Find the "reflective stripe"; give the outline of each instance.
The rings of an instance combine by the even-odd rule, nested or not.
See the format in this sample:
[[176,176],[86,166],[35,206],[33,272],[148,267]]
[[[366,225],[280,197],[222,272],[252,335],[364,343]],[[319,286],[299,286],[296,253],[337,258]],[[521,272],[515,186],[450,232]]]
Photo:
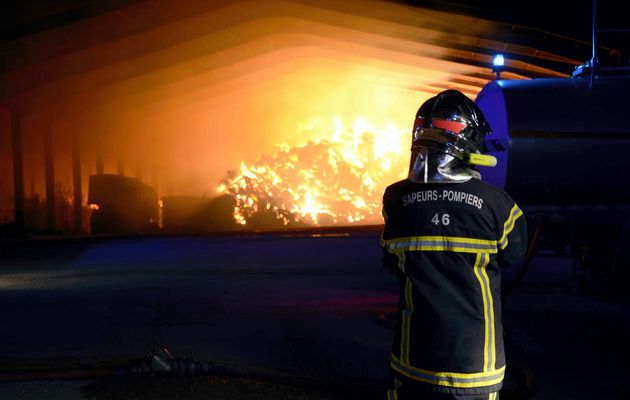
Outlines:
[[405,309],[402,313],[402,325],[400,351],[401,359],[406,362],[409,362],[409,358],[411,337],[411,319],[414,309],[412,294],[413,282],[407,277],[405,284],[405,299],[406,305]]
[[484,323],[484,338],[483,357],[484,361],[483,366],[483,371],[490,371],[494,370],[496,359],[496,343],[494,321],[494,309],[493,300],[489,278],[485,269],[489,262],[489,255],[485,253],[479,253],[476,258],[473,270],[479,282],[482,296]]
[[484,252],[487,253],[495,253],[498,251],[497,246],[497,241],[462,237],[436,236],[416,236],[412,237],[406,237],[387,240],[381,239],[381,245],[386,248],[391,252],[401,251],[448,251],[472,253]]
[[494,393],[489,393],[489,400],[496,400],[497,398],[497,392],[492,392]]
[[398,266],[400,270],[404,273],[406,273],[406,255],[404,251],[396,251],[395,253],[398,258]]
[[392,354],[390,366],[399,373],[415,380],[440,386],[462,388],[468,388],[490,386],[498,384],[503,381],[505,370],[505,366],[493,371],[473,373],[435,372],[414,367],[402,361]]
[[401,383],[398,379],[394,379],[394,388],[387,391],[387,400],[398,400],[398,388],[399,390],[402,385],[402,381]]
[[516,204],[512,208],[508,217],[504,224],[504,228],[503,233],[501,237],[498,242],[500,249],[504,249],[507,245],[508,241],[507,237],[513,229],[515,225],[515,222],[523,213]]
[[467,125],[463,123],[456,121],[445,119],[434,118],[430,120],[433,127],[448,130],[458,135]]
[[411,316],[413,313],[413,297],[412,299],[413,282],[408,277],[405,281],[405,308],[402,313],[402,328],[400,334],[400,357],[404,362],[409,362],[409,351],[411,340]]
[[487,293],[486,293],[488,301],[489,317],[489,342],[490,346],[487,370],[491,371],[495,369],[496,361],[496,333],[495,326],[494,303],[490,282],[486,267],[489,261],[489,255],[485,254],[486,259],[484,263],[482,264],[481,269],[482,278],[487,286],[486,289]]

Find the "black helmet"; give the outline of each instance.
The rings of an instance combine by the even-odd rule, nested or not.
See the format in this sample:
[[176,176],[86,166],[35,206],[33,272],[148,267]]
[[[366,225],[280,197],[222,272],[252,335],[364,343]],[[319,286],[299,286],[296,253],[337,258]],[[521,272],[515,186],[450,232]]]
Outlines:
[[414,122],[412,146],[412,150],[424,147],[431,148],[450,155],[467,163],[474,164],[492,166],[497,162],[492,156],[479,156],[485,151],[484,139],[491,131],[489,125],[477,105],[464,94],[456,90],[446,90],[431,98],[422,104],[418,111]]

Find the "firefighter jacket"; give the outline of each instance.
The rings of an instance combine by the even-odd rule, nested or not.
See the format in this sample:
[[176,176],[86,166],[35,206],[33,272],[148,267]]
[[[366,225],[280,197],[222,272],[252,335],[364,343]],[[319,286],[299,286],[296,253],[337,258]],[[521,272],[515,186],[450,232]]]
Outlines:
[[384,262],[395,270],[400,284],[399,317],[395,331],[390,365],[395,375],[403,379],[426,385],[428,390],[458,394],[482,394],[496,392],[501,388],[505,370],[505,360],[502,334],[500,294],[500,268],[514,264],[524,255],[527,244],[526,222],[520,209],[507,193],[475,178],[462,183],[415,183],[405,179],[386,188],[383,200],[383,214],[386,221],[380,242],[385,254]]

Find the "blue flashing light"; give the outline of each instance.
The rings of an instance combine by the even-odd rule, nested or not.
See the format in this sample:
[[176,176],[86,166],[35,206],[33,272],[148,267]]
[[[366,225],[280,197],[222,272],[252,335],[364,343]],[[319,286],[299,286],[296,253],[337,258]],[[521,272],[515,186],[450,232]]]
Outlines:
[[493,60],[493,67],[503,67],[505,62],[504,57],[502,54],[496,54]]

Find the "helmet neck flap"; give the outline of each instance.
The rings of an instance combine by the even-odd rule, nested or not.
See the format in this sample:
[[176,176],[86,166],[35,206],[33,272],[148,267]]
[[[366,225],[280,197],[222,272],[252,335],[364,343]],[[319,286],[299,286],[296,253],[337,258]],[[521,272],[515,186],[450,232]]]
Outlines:
[[464,182],[473,178],[480,179],[480,173],[461,160],[451,155],[437,149],[429,147],[421,147],[412,150],[412,154],[408,178],[411,181],[419,183],[435,183]]

